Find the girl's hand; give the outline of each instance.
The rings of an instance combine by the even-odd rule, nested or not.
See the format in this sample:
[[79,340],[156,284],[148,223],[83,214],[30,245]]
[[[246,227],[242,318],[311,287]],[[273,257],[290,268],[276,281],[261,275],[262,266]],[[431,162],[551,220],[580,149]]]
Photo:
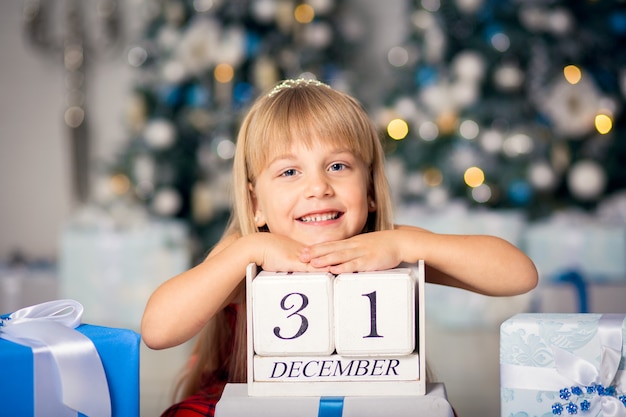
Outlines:
[[255,259],[255,263],[260,266],[263,270],[275,272],[294,272],[317,271],[329,271],[328,266],[317,267],[307,262],[302,260],[301,255],[306,249],[305,245],[298,242],[287,237],[272,233],[263,232],[251,235],[247,238],[254,239],[252,243],[258,250]]
[[326,269],[335,274],[347,272],[381,270],[395,268],[403,261],[402,252],[402,241],[394,230],[388,230],[361,234],[341,241],[327,242],[303,248],[300,258],[301,262],[308,262],[315,269]]

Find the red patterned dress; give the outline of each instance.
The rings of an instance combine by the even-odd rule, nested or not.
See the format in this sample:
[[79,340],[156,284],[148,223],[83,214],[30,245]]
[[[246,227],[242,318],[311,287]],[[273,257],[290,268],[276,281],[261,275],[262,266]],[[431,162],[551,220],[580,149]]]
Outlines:
[[[221,367],[205,377],[202,383],[202,388],[196,393],[165,410],[161,417],[213,417],[215,412],[216,405],[220,398],[224,388],[228,380],[228,373],[225,367]],[[225,313],[231,329],[234,331],[237,315],[237,307],[232,304],[225,307]],[[231,337],[228,343],[233,347],[233,338]]]

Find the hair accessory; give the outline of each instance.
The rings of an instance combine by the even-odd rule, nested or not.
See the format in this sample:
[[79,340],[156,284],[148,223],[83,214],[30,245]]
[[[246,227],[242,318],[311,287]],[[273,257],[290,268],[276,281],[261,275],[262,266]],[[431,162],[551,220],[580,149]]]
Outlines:
[[300,78],[298,79],[290,79],[284,80],[275,86],[267,96],[272,97],[279,92],[285,89],[288,89],[303,85],[323,86],[328,88],[332,88],[326,84],[315,79],[308,79]]

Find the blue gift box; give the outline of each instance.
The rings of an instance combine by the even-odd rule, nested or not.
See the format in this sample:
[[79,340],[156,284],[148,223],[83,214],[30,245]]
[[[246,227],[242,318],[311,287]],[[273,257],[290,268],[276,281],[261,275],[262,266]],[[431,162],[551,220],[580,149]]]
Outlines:
[[[100,357],[106,377],[111,401],[112,417],[137,417],[139,413],[139,349],[140,335],[130,330],[104,327],[83,324],[74,329],[88,337],[93,343]],[[32,348],[0,339],[0,415],[10,417],[29,417],[34,416],[34,384],[33,379],[34,369]],[[87,374],[84,383],[90,385],[90,379]]]
[[593,417],[626,416],[626,374],[624,369],[626,362],[626,314],[519,314],[502,323],[500,336],[501,412],[502,417],[523,416],[581,415]]

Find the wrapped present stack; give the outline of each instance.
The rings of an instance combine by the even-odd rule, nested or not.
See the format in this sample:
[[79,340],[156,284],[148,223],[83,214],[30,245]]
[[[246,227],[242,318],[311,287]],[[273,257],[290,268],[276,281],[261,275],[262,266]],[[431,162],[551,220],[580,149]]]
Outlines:
[[626,313],[626,304],[622,301],[626,295],[626,218],[621,219],[612,214],[614,201],[607,201],[596,213],[590,214],[570,211],[557,213],[547,219],[530,225],[525,234],[523,248],[536,265],[540,276],[540,282],[535,294],[534,306],[537,312],[550,313]]
[[424,266],[421,262],[417,265],[399,267],[393,270],[347,274],[259,272],[254,264],[249,265],[246,276],[248,363],[247,384],[228,384],[216,408],[216,417],[244,417],[252,415],[293,416],[296,408],[298,416],[369,416],[392,415],[396,417],[420,415],[451,417],[453,413],[442,384],[426,384],[424,289]]
[[506,417],[515,416],[584,415],[593,416],[626,416],[626,374],[625,370],[626,356],[626,333],[625,314],[518,314],[504,322],[501,327],[500,341],[501,393],[501,415]]
[[135,208],[125,210],[122,215],[112,215],[99,209],[89,208],[80,213],[63,229],[61,239],[61,250],[59,262],[60,297],[78,299],[85,307],[85,321],[111,326],[138,329],[146,302],[156,287],[166,280],[190,267],[190,252],[187,225],[175,220],[158,220],[145,216]]
[[107,417],[135,417],[139,415],[139,336],[135,331],[82,324],[83,305],[73,300],[56,300],[24,308],[11,314],[0,317],[0,407],[1,416],[30,417],[68,417],[72,416]]
[[[419,204],[401,206],[396,212],[396,223],[417,226],[437,233],[448,234],[485,234],[497,236],[515,245],[520,247],[527,222],[525,216],[522,212],[514,210],[483,210],[471,209],[463,202],[452,202],[444,207],[434,208]],[[502,321],[514,314],[527,311],[531,308],[532,297],[528,294],[512,297],[490,297],[452,287],[426,284],[427,299],[437,301],[426,304],[426,313],[429,321],[445,328],[458,329],[475,328],[496,329]]]

